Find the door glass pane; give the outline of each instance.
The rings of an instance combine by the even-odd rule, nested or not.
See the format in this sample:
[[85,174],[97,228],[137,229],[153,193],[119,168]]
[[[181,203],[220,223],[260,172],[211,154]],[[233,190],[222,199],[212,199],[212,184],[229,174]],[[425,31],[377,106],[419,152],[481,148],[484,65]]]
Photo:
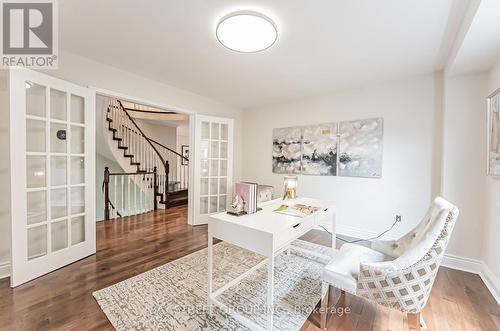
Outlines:
[[66,153],[67,151],[67,138],[66,125],[57,123],[51,123],[50,126],[51,126],[50,130],[51,152],[54,153]]
[[203,195],[208,195],[208,178],[201,178],[200,183],[200,194]]
[[208,197],[201,197],[200,200],[200,213],[203,214],[207,214],[208,212]]
[[66,106],[66,93],[64,92],[53,89],[51,89],[50,92],[50,106],[51,104],[50,113],[50,117],[53,119],[63,120],[65,121],[67,117],[66,112],[67,107]]
[[201,139],[209,139],[210,137],[209,132],[210,134],[210,126],[209,122],[202,122],[201,125]]
[[45,136],[46,123],[43,121],[34,120],[26,119],[26,152],[45,152],[45,146],[46,138],[45,140],[46,134]]
[[218,179],[216,178],[210,178],[210,190],[209,194],[211,195],[218,194]]
[[41,225],[41,226],[30,228],[28,230],[28,259],[31,260],[41,256],[46,255],[47,251],[47,225]]
[[203,177],[208,177],[209,171],[209,161],[207,160],[201,160],[201,174],[199,174]]
[[75,126],[71,126],[71,153],[76,154],[83,154],[84,152],[84,128]]
[[228,125],[226,124],[221,124],[221,135],[220,139],[222,140],[226,140],[227,142],[228,138]]
[[85,187],[73,187],[75,188],[71,188],[71,215],[78,214],[85,212]]
[[227,196],[225,195],[221,195],[219,198],[219,212],[225,211],[226,209],[226,202]]
[[78,123],[84,123],[84,98],[75,95],[71,95],[71,122]]
[[217,208],[218,204],[217,198],[216,196],[212,196],[210,197],[209,198],[209,213],[213,213],[217,212]]
[[219,194],[226,194],[227,192],[227,179],[225,178],[220,178],[219,181]]
[[67,183],[67,157],[63,156],[52,156],[51,159],[51,186],[55,186],[66,185]]
[[209,155],[209,142],[207,141],[201,141],[200,148],[200,155],[201,159],[208,159]]
[[71,223],[71,244],[74,245],[81,242],[85,241],[85,221],[84,223],[85,217],[82,216],[78,217],[72,218]]
[[59,189],[51,190],[51,219],[56,219],[67,216],[67,191],[64,187],[64,189]]
[[65,221],[60,221],[52,223],[51,224],[51,231],[52,239],[51,237],[52,247],[52,251],[54,252],[62,249],[67,247],[68,240],[67,239],[67,232],[68,234],[67,225],[67,220],[63,220]]
[[46,191],[39,191],[35,192],[27,192],[27,223],[32,224],[46,221]]
[[42,117],[45,117],[46,111],[46,90],[44,86],[38,85],[30,82],[26,82],[26,114],[31,115]]
[[210,144],[210,158],[218,158],[219,156],[219,142],[217,141],[211,141]]
[[220,176],[227,176],[227,160],[220,160]]
[[210,176],[218,176],[219,172],[219,168],[218,170],[219,164],[219,160],[210,160]]
[[227,149],[228,143],[226,142],[221,142],[220,145],[220,158],[227,159],[228,156],[227,155],[228,150]]
[[219,140],[219,123],[211,123],[211,139]]
[[27,175],[27,188],[46,187],[46,157],[42,156],[27,156],[27,169],[26,167]]
[[84,167],[85,165],[84,158],[82,157],[71,157],[71,166],[70,170],[71,180],[71,184],[79,184],[84,183],[85,179]]

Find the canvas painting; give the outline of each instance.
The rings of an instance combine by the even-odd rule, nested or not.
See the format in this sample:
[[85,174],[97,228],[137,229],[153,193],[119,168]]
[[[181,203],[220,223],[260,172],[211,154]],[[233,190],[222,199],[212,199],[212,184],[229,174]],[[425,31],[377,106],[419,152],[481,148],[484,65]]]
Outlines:
[[488,138],[489,136],[488,147],[488,174],[492,176],[500,176],[500,92],[489,98],[489,131]]
[[327,123],[302,127],[302,174],[313,175],[323,175],[336,176],[337,170],[337,123]]
[[378,178],[382,176],[382,160],[383,138],[383,118],[373,118],[353,121],[341,122],[339,126],[340,139],[339,142],[339,176],[357,177]]
[[301,127],[292,127],[290,128],[283,128],[273,129],[273,173],[292,174],[300,173],[301,159]]

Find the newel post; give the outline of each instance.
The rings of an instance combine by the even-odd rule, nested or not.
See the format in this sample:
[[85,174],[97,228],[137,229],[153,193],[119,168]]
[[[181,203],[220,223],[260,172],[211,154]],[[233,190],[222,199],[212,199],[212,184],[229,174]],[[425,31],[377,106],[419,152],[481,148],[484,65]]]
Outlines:
[[104,175],[103,187],[104,189],[104,200],[105,204],[104,213],[104,219],[109,221],[110,217],[109,198],[109,178],[110,180],[109,172],[109,168],[105,166]]
[[164,187],[165,193],[164,191],[165,196],[165,200],[167,203],[168,206],[168,198],[169,180],[169,164],[168,160],[166,161],[165,162],[165,189]]
[[157,193],[158,188],[157,183],[157,168],[158,167],[154,166],[153,171],[153,198],[154,196],[153,204],[154,210],[156,210],[158,209],[157,202]]

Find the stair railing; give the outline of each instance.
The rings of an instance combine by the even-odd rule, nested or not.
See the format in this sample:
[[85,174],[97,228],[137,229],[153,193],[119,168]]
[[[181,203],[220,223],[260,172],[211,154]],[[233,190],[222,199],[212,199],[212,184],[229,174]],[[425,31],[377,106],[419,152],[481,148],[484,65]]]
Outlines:
[[168,175],[166,172],[166,162],[160,153],[140,128],[135,121],[125,109],[120,101],[116,99],[110,99],[108,107],[108,118],[110,122],[110,127],[114,130],[113,139],[118,141],[118,148],[124,150],[124,156],[130,158],[130,164],[137,167],[137,172],[140,173],[152,172],[155,166],[157,169],[157,192],[164,201],[168,187],[166,183]]
[[189,159],[172,149],[155,140],[148,138],[148,139],[157,149],[168,166],[167,177],[167,184],[168,192],[183,190],[188,189],[189,181]]
[[105,167],[103,184],[104,198],[104,216],[105,220],[109,220],[113,218],[136,215],[157,209],[157,193],[158,183],[157,168],[153,166],[153,171],[149,172],[133,173],[111,173],[108,167]]

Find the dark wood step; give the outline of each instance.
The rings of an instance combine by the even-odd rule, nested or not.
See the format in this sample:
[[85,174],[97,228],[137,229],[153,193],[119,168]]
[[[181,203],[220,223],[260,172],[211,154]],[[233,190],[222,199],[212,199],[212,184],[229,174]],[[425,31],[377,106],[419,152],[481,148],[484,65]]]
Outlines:
[[175,199],[181,197],[187,197],[188,195],[188,189],[183,189],[181,190],[174,191],[170,191],[166,194],[168,194],[169,199]]
[[126,146],[118,146],[118,150],[119,149],[127,150],[129,148]]
[[135,156],[131,154],[124,154],[124,157],[131,158],[133,158]]

